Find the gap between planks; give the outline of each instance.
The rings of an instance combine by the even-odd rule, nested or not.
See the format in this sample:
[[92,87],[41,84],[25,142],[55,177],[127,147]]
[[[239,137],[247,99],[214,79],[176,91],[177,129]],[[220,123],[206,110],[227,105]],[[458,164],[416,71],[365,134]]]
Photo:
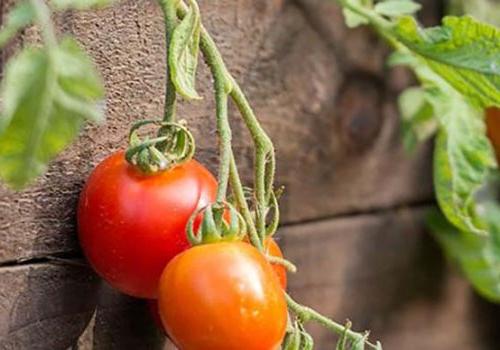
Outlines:
[[416,210],[428,208],[436,205],[437,204],[434,199],[424,199],[403,203],[397,203],[390,206],[366,208],[361,210],[346,211],[337,213],[332,215],[321,216],[309,219],[294,221],[290,220],[280,225],[280,228],[292,227],[297,226],[341,219],[353,219],[359,217],[383,215],[396,212],[403,210]]
[[[340,213],[333,215],[318,217],[311,219],[295,221],[290,221],[281,225],[280,228],[286,228],[323,222],[340,220],[345,219],[353,219],[381,215],[386,215],[392,213],[396,213],[402,210],[418,211],[430,207],[436,203],[432,200],[424,200],[401,204],[397,204],[389,207],[379,208],[371,208],[364,210]],[[78,252],[65,252],[7,261],[0,263],[0,270],[15,267],[22,267],[45,264],[58,265],[68,265],[87,268],[90,268],[84,259],[83,255]]]

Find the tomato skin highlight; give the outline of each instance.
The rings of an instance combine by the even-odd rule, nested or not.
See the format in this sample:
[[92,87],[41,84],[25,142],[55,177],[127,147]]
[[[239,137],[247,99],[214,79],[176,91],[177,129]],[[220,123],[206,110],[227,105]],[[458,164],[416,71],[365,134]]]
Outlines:
[[249,244],[242,242],[223,242],[197,246],[182,253],[172,260],[162,274],[159,291],[159,310],[165,328],[176,345],[182,350],[278,350],[285,333],[287,322],[287,307],[283,289],[272,267],[258,250]]
[[117,152],[100,163],[91,174],[80,196],[78,212],[78,230],[80,242],[87,259],[99,275],[114,287],[126,294],[137,297],[153,299],[157,297],[159,279],[163,270],[170,260],[189,247],[185,232],[186,223],[194,211],[209,204],[215,200],[217,184],[212,174],[197,161],[191,160],[170,170],[152,175],[145,175],[126,162],[123,152]]

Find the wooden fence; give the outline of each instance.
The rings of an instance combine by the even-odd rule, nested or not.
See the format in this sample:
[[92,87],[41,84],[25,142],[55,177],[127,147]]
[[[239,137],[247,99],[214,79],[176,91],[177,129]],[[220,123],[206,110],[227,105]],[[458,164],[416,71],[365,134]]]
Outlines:
[[[384,64],[388,50],[369,29],[347,30],[339,8],[325,0],[219,0],[200,2],[205,24],[214,36],[230,68],[242,84],[263,123],[276,143],[278,159],[278,182],[286,186],[283,203],[283,224],[279,234],[285,253],[298,264],[299,274],[290,277],[290,291],[296,298],[343,322],[351,318],[356,330],[371,329],[373,337],[382,340],[386,349],[425,350],[467,350],[498,349],[499,337],[497,322],[500,309],[479,299],[440,254],[440,250],[424,230],[423,215],[433,201],[431,181],[431,145],[426,145],[410,156],[400,145],[399,122],[395,101],[399,92],[413,80],[410,74],[402,69],[389,70]],[[127,129],[132,121],[161,115],[165,65],[163,24],[160,10],[153,0],[127,0],[110,9],[84,13],[65,13],[57,18],[61,32],[72,32],[92,54],[107,84],[107,124],[87,127],[77,142],[53,163],[47,175],[23,193],[16,193],[0,187],[0,348],[8,350],[122,349],[162,349],[164,340],[152,324],[143,302],[120,295],[101,283],[83,261],[75,235],[75,208],[79,190],[92,168],[110,152],[125,147]],[[199,90],[205,98],[199,103],[181,105],[181,116],[187,119],[198,140],[197,158],[215,171],[217,164],[213,103],[207,69],[201,68]],[[245,180],[251,181],[252,147],[244,127],[232,112],[235,152]],[[332,349],[334,337],[322,329],[312,327],[319,350]],[[1,55],[4,61],[23,42],[37,41],[37,30],[29,29]],[[428,0],[424,20],[433,24],[440,15],[440,2]],[[4,16],[11,1],[2,0]]]

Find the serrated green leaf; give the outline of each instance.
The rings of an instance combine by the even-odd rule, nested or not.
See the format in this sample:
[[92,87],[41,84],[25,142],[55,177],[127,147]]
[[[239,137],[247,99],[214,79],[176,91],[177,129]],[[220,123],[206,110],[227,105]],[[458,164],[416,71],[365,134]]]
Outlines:
[[486,229],[483,222],[478,218],[475,206],[475,193],[484,183],[491,170],[496,167],[494,151],[486,135],[485,125],[482,111],[473,107],[459,96],[452,93],[444,94],[441,90],[437,89],[429,89],[429,99],[434,108],[434,112],[440,124],[440,130],[436,139],[434,155],[434,184],[438,203],[449,220],[459,229],[477,234],[486,234]]
[[500,302],[500,226],[497,219],[500,218],[500,209],[496,202],[491,202],[483,208],[484,219],[489,223],[489,235],[485,236],[479,236],[469,232],[461,232],[451,225],[441,213],[437,209],[430,212],[427,218],[427,222],[434,236],[451,259],[457,262],[464,274],[479,294],[493,302]]
[[169,61],[170,75],[173,83],[179,93],[187,99],[201,99],[196,91],[195,86],[198,61],[201,24],[200,14],[196,0],[189,0],[190,7],[186,15],[176,28],[172,34],[171,42],[169,46]]
[[473,129],[468,132],[467,127],[474,123],[471,123],[460,126],[465,120],[460,118],[454,125],[440,131],[436,141],[434,156],[434,184],[438,203],[449,220],[458,228],[477,234],[488,234],[484,225],[477,217],[474,196],[475,192],[481,186],[493,165],[493,161],[490,157],[490,146],[487,140],[473,136],[479,125],[472,125]]
[[379,14],[390,17],[399,17],[399,16],[415,14],[417,12],[421,9],[421,5],[411,0],[389,0],[380,2],[375,5],[374,10],[376,12]]
[[82,10],[94,7],[103,7],[109,5],[116,0],[49,0],[57,10],[61,10],[72,9]]
[[[98,102],[103,96],[102,84],[89,60],[73,41],[68,39],[50,53],[43,49],[27,48],[7,63],[1,94],[3,105],[3,112],[0,125],[0,176],[6,183],[15,188],[21,188],[46,170],[48,162],[52,159],[70,142],[75,138],[85,118],[102,119],[102,111],[98,106]],[[66,65],[71,63],[72,67]]]
[[403,138],[403,143],[407,151],[412,152],[418,144],[427,140],[437,132],[438,124],[434,116],[434,111],[432,106],[426,98],[426,91],[420,87],[413,87],[405,90],[399,97],[398,104],[402,119],[402,124],[401,126]]
[[491,170],[497,167],[494,151],[486,135],[486,128],[482,111],[471,104],[442,78],[428,67],[424,61],[408,52],[401,52],[390,61],[403,62],[411,66],[422,83],[425,91],[425,99],[432,107],[434,115],[439,124],[439,132],[435,143],[434,160],[434,184],[436,196],[443,212],[451,223],[461,230],[477,234],[487,234],[484,222],[478,217],[475,205],[475,195],[479,188],[483,185]]
[[16,35],[18,31],[29,25],[33,22],[34,16],[34,12],[32,7],[29,2],[25,1],[21,1],[8,13],[5,23],[0,31],[0,47],[4,46],[4,45]]
[[80,47],[76,41],[71,38],[64,38],[60,45],[60,49],[54,53],[54,58],[55,64],[58,68],[57,72],[58,76],[59,93],[57,99],[58,103],[65,105],[67,109],[72,109],[78,111],[86,117],[98,122],[103,121],[104,114],[100,104],[104,94],[104,88],[100,77],[93,63],[89,57]]
[[[426,87],[427,99],[433,107],[434,113],[441,126],[435,143],[434,160],[434,184],[436,196],[440,207],[451,223],[461,230],[477,234],[487,234],[484,222],[478,217],[476,207],[475,194],[484,183],[492,170],[497,167],[494,151],[486,135],[486,128],[482,110],[474,107],[447,85],[444,81],[440,82],[438,77],[433,77],[436,85]],[[431,80],[431,72],[427,72],[427,78]]]
[[445,17],[442,26],[423,30],[412,17],[406,16],[401,18],[393,29],[393,35],[412,51],[424,59],[428,66],[458,91],[469,98],[476,104],[484,108],[493,105],[500,105],[500,31],[494,27],[477,21],[470,17]]

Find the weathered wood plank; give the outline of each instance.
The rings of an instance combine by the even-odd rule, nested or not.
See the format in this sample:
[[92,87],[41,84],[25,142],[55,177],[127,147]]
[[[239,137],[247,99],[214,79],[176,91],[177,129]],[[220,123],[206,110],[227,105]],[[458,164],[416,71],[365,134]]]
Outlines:
[[109,350],[138,349],[151,350],[163,348],[164,338],[154,326],[144,301],[127,297],[100,283],[98,279],[87,266],[67,265],[41,264],[0,268],[0,350],[65,350],[69,348],[81,350]]
[[[500,314],[500,307],[487,303],[476,297],[467,282],[454,271],[448,268],[433,240],[423,232],[423,210],[402,210],[376,216],[366,215],[290,227],[282,230],[282,243],[286,256],[297,264],[300,273],[289,278],[290,292],[296,299],[315,308],[341,322],[348,318],[354,322],[354,328],[358,330],[371,329],[373,339],[381,339],[385,349],[426,350],[487,350],[496,348],[500,339],[497,330],[497,321]],[[322,328],[314,326],[311,329],[317,341],[317,349],[328,349],[336,338]]]
[[39,264],[25,266],[0,268],[0,350],[32,350],[66,349],[73,345],[85,328],[93,313],[98,299],[98,278],[86,267]]
[[[378,215],[364,215],[300,225],[284,228],[280,235],[285,254],[297,264],[300,272],[289,279],[290,291],[295,298],[318,309],[340,321],[351,318],[356,329],[372,329],[374,337],[382,340],[386,349],[461,349],[468,350],[493,349],[498,339],[495,320],[500,316],[500,309],[477,298],[463,279],[447,268],[438,249],[422,229],[422,210],[405,209]],[[100,287],[97,279],[86,267],[42,264],[0,268],[0,349],[68,349],[71,345],[80,350],[107,349],[161,349],[164,340],[155,329],[143,301],[132,299],[121,295],[106,286]],[[311,327],[316,338],[318,349],[325,349],[335,340],[332,335],[318,327]],[[95,319],[83,338],[76,341],[95,312]]]
[[[287,192],[283,199],[283,222],[295,222],[345,213],[397,206],[402,203],[423,201],[431,197],[428,147],[412,156],[404,154],[399,144],[398,116],[395,110],[393,84],[406,85],[407,77],[392,79],[389,85],[384,82],[383,58],[386,50],[366,32],[362,34],[345,30],[337,34],[335,43],[345,42],[353,56],[365,59],[357,65],[345,66],[333,44],[305,18],[309,15],[291,2],[258,0],[202,2],[205,22],[219,44],[231,68],[248,92],[265,127],[276,141],[278,156],[278,182],[287,186]],[[76,144],[59,157],[52,165],[48,173],[29,189],[20,194],[0,188],[0,262],[64,252],[78,252],[74,219],[77,196],[86,177],[94,165],[112,151],[125,146],[127,129],[132,120],[160,116],[164,86],[164,57],[163,28],[160,11],[152,0],[121,1],[116,7],[96,12],[68,14],[61,18],[61,30],[75,33],[93,55],[106,81],[107,90],[108,122],[101,126],[88,126]],[[188,120],[198,138],[198,157],[213,170],[216,166],[216,146],[210,80],[204,78],[197,87],[205,99],[198,104],[181,106],[180,115]],[[240,122],[234,121],[234,148],[245,179],[251,180],[252,154],[249,139]],[[201,77],[207,77],[207,70],[202,66]],[[339,17],[338,8],[332,7],[335,18]]]
[[128,297],[119,293],[108,286],[105,286],[100,292],[93,331],[92,344],[88,343],[79,350],[116,350],[129,349],[148,350],[163,349],[165,341],[164,336],[158,331],[153,322],[145,301]]

